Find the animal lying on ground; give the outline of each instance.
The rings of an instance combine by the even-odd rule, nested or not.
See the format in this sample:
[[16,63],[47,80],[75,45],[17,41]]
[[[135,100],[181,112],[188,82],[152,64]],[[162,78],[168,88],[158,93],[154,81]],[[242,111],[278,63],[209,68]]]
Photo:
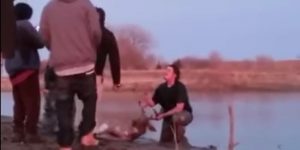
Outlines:
[[151,119],[145,115],[145,113],[143,109],[142,108],[142,113],[140,117],[137,118],[132,120],[129,128],[125,130],[121,130],[121,127],[118,125],[110,125],[106,123],[105,123],[98,127],[97,131],[99,131],[95,134],[97,138],[102,136],[100,135],[107,134],[116,138],[127,141],[133,141],[137,139],[146,133],[148,128],[151,132],[155,132],[156,130],[150,122]]

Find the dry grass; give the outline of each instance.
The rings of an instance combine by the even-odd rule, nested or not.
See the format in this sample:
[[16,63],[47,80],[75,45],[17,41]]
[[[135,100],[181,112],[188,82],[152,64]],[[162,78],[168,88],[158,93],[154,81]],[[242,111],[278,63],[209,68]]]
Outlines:
[[[300,73],[284,72],[264,72],[242,71],[228,71],[228,72],[213,70],[183,70],[182,80],[187,86],[190,90],[213,91],[237,91],[241,90],[260,91],[300,91]],[[163,80],[162,76],[163,72],[161,71],[156,71],[124,71],[122,74],[122,91],[147,91],[152,90],[158,86]],[[9,80],[6,78],[1,78],[1,90],[11,90],[11,86]],[[105,78],[104,86],[104,90],[108,91],[112,89],[112,83],[111,79],[108,74]],[[41,79],[41,87],[43,87],[43,82]]]

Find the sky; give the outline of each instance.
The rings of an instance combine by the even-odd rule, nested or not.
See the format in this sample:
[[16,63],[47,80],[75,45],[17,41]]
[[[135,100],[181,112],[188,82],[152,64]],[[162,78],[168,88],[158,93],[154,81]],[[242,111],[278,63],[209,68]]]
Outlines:
[[[141,27],[152,35],[154,41],[153,52],[166,60],[171,61],[184,56],[207,57],[211,51],[217,51],[226,59],[233,59],[237,60],[252,59],[259,55],[265,55],[273,57],[275,59],[294,59],[300,56],[300,0],[91,0],[94,5],[103,7],[107,15],[107,23],[116,27],[124,25],[133,24]],[[15,0],[28,2],[34,9],[34,15],[32,19],[33,24],[38,25],[42,9],[49,0]],[[44,59],[48,57],[48,51],[44,50],[40,53]]]

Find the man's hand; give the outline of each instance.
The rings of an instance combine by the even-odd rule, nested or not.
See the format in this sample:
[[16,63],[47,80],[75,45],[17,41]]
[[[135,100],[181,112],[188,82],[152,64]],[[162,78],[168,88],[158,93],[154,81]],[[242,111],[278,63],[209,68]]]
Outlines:
[[103,82],[103,77],[101,76],[97,76],[96,79],[96,83],[97,95],[99,101],[101,99]]
[[103,84],[104,78],[103,80],[103,76],[97,76],[96,79],[96,83],[98,87],[100,85]]
[[139,100],[138,103],[141,108],[146,108],[148,106],[146,102],[143,100]]
[[45,89],[41,89],[43,90],[41,92],[43,96],[47,96],[45,95],[49,94],[49,90]]
[[161,113],[156,116],[157,120],[161,120],[161,119],[165,118],[165,114],[163,113]]
[[163,113],[161,113],[155,116],[150,117],[150,120],[157,120],[157,121],[161,120],[167,116]]
[[42,91],[44,93],[48,94],[49,92],[49,90],[44,88]]

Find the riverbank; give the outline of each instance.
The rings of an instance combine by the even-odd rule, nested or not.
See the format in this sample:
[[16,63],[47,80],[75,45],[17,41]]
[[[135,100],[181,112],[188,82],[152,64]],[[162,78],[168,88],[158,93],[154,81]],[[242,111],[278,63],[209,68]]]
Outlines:
[[[229,71],[219,70],[208,69],[204,70],[182,70],[182,80],[187,86],[189,90],[194,91],[300,91],[300,71],[285,72],[259,71]],[[122,88],[119,90],[126,92],[131,91],[133,92],[138,91],[153,90],[159,83],[163,82],[162,76],[164,72],[161,70],[153,70],[137,71],[132,70],[128,71],[122,71]],[[7,77],[1,77],[1,91],[11,91],[11,85]],[[112,91],[112,83],[109,72],[105,74],[104,91]],[[42,88],[44,84],[42,78],[41,80]]]
[[[42,135],[43,140],[44,138],[44,142],[39,144],[18,143],[14,143],[10,142],[11,137],[13,132],[12,129],[12,118],[8,117],[1,116],[1,149],[4,150],[42,150],[40,149],[49,150],[56,150],[59,148],[56,142],[56,137],[53,135]],[[139,150],[143,149],[144,150],[174,150],[174,146],[170,145],[159,145],[156,141],[149,139],[144,138],[143,140],[142,138],[134,142],[129,142],[112,140],[104,139],[100,140],[100,144],[96,147],[88,150]],[[216,148],[214,147],[201,147],[203,148],[197,147],[191,147],[193,146],[188,147],[184,146],[186,147],[181,147],[180,150],[216,150]],[[75,142],[73,145],[74,150],[82,150],[82,148],[79,144]]]

